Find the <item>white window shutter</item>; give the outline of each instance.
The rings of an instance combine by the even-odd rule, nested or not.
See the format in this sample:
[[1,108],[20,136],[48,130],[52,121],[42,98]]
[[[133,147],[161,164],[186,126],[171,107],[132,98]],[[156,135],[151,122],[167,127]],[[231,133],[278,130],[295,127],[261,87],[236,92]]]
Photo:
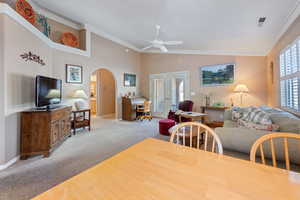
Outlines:
[[281,88],[281,105],[282,107],[286,107],[287,106],[286,99],[286,81],[285,80],[281,80],[280,84]]
[[293,46],[292,44],[291,51],[291,65],[292,73],[296,73],[298,70],[298,51],[297,53],[298,49],[297,46],[298,46],[296,42]]
[[292,81],[292,101],[293,107],[295,110],[299,110],[299,79],[297,78],[293,78]]
[[280,73],[280,90],[281,106],[284,107],[300,112],[300,39],[298,40],[288,47],[281,53],[279,57]]
[[292,70],[291,72],[291,50],[290,48],[286,50],[285,55],[285,61],[286,75],[287,75],[291,74]]
[[287,84],[286,85],[287,101],[287,107],[291,108],[293,107],[293,103],[292,99],[293,101],[292,90],[292,79],[286,80]]
[[286,76],[285,75],[285,55],[283,52],[280,56],[280,77]]

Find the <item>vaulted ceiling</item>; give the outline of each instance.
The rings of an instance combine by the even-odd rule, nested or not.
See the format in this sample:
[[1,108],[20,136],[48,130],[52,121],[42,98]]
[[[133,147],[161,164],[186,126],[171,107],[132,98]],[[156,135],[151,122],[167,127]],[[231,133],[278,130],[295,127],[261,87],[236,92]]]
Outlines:
[[[197,52],[207,54],[225,54],[266,55],[273,46],[282,32],[299,5],[299,0],[83,0],[33,0],[40,6],[60,15],[66,18],[71,19],[79,23],[88,24],[104,32],[130,44],[140,49],[147,45],[147,41],[154,39],[155,31],[155,25],[159,24],[162,28],[161,39],[166,40],[182,40],[185,44],[178,46],[170,47],[171,52]],[[266,17],[266,23],[261,27],[257,26],[259,17]]]

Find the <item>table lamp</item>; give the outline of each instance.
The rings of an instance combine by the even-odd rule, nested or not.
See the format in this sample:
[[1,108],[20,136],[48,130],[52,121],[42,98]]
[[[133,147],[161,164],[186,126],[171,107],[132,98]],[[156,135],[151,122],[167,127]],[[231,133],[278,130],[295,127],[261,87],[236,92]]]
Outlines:
[[243,106],[243,95],[250,92],[249,91],[249,90],[247,86],[243,84],[239,84],[239,86],[238,84],[234,90],[235,93],[239,93],[240,95],[241,106]]
[[77,90],[76,90],[72,96],[73,98],[84,99],[88,99],[88,97],[84,90],[80,89],[79,89]]

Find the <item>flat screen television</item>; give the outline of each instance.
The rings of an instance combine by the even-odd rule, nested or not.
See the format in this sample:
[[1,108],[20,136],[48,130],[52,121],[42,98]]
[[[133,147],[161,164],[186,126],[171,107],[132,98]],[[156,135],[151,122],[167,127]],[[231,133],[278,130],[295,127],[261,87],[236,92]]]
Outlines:
[[62,93],[62,81],[60,80],[48,77],[41,76],[37,76],[36,79],[36,107],[40,108],[44,108],[45,106],[48,110],[56,105],[61,103]]

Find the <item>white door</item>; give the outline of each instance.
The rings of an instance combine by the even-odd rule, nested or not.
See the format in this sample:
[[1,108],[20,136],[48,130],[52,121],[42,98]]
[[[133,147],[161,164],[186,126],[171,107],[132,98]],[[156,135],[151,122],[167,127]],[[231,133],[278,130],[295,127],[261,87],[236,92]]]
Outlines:
[[152,111],[154,116],[161,117],[167,117],[169,110],[177,108],[179,102],[181,101],[190,99],[190,89],[189,72],[173,72],[171,73],[154,74],[150,75],[150,98],[152,102]]

